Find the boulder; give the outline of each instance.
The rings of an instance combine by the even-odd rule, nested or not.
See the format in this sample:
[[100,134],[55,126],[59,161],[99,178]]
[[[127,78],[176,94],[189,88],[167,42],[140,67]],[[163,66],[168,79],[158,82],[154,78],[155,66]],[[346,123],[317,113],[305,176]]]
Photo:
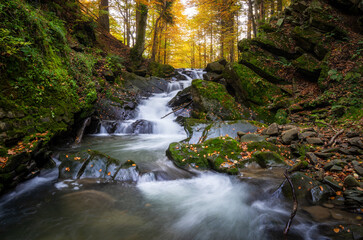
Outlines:
[[325,178],[324,176],[324,182],[328,185],[332,187],[333,189],[338,190],[342,190],[343,188],[343,184],[339,184],[338,182],[334,180],[334,178],[330,176],[326,176]]
[[[310,189],[315,186],[317,185],[315,180],[307,176],[301,172],[295,172],[290,175],[290,177],[291,181],[294,187],[295,194],[298,199],[298,201],[302,200],[306,200],[307,196],[311,195],[310,194]],[[284,181],[282,185],[282,192],[284,196],[291,199],[292,197],[292,192],[291,187],[288,181]]]
[[348,175],[344,180],[344,185],[349,188],[350,187],[359,187],[360,185],[360,184],[352,175]]
[[298,136],[299,130],[296,128],[294,128],[283,132],[282,135],[282,142],[285,144],[291,144],[292,141],[298,138]]
[[203,75],[203,80],[210,81],[212,81],[217,82],[223,78],[223,75],[222,74],[218,74],[213,72],[208,72],[204,74]]
[[269,135],[269,136],[273,136],[278,135],[279,131],[279,127],[277,123],[274,123],[272,124],[266,129],[262,132],[262,134]]
[[307,151],[306,156],[311,162],[313,164],[317,163],[318,160],[316,156],[313,152],[308,152]]
[[328,185],[324,184],[319,184],[319,185],[314,187],[310,190],[311,198],[311,203],[314,204],[318,204],[323,202],[329,199],[329,197],[333,196],[335,194],[334,192]]
[[223,71],[225,67],[220,63],[218,62],[214,62],[207,64],[207,66],[205,70],[208,72],[214,72],[212,73],[222,74]]
[[261,168],[265,168],[273,166],[277,166],[286,165],[286,164],[283,157],[277,153],[272,151],[258,151],[254,153],[253,152],[250,162],[256,162]]

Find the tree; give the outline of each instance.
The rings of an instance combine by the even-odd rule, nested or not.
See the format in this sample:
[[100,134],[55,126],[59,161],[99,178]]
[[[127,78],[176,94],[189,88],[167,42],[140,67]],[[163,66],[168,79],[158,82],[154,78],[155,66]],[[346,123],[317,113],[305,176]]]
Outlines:
[[145,45],[145,38],[147,23],[148,12],[148,8],[147,5],[140,1],[138,1],[136,5],[136,43],[132,50],[132,54],[134,58],[138,60],[142,58],[142,55],[144,51]]
[[99,23],[103,28],[109,32],[110,32],[109,12],[109,5],[108,0],[100,0],[99,7]]

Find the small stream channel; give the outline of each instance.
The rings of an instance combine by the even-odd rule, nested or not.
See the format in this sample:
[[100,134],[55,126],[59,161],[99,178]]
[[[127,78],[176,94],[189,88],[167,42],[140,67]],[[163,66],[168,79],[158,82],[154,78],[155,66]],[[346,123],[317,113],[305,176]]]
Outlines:
[[[85,136],[78,147],[57,149],[58,154],[77,152],[88,149],[97,150],[123,162],[130,159],[136,162],[142,174],[133,176],[131,181],[126,182],[84,178],[76,180],[68,179],[64,180],[58,179],[58,168],[43,170],[39,176],[18,186],[15,190],[0,199],[0,229],[1,239],[35,239],[39,240],[100,239],[158,239],[165,240],[172,239],[189,240],[193,239],[208,240],[243,240],[282,239],[282,232],[290,215],[291,203],[282,201],[277,190],[283,179],[274,170],[252,171],[241,178],[210,172],[192,174],[177,168],[165,157],[165,151],[171,142],[183,140],[187,137],[184,129],[174,121],[176,116],[171,115],[161,118],[172,110],[166,105],[180,90],[190,85],[193,78],[202,78],[202,70],[191,70],[192,76],[187,76],[187,80],[171,82],[167,92],[154,95],[140,103],[135,119],[122,122],[102,122],[99,134]],[[306,216],[299,213],[294,220],[289,239],[329,239],[319,235],[319,224],[315,223]],[[111,124],[117,129],[110,134],[107,126]],[[60,164],[55,153],[55,161]]]

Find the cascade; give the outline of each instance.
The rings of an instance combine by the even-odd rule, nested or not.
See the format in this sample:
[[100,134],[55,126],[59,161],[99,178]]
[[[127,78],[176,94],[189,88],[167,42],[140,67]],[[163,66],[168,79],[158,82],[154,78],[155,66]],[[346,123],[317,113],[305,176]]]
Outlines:
[[176,78],[172,78],[168,85],[166,92],[162,93],[154,94],[150,97],[141,101],[136,110],[137,112],[135,119],[120,121],[115,121],[105,120],[100,123],[99,135],[116,134],[151,134],[174,135],[184,134],[184,129],[179,124],[175,122],[175,116],[171,114],[162,119],[162,117],[173,111],[167,104],[178,92],[190,86],[193,79],[202,78],[203,74],[203,70],[185,69],[186,70],[181,69],[177,72],[183,77],[183,81]]

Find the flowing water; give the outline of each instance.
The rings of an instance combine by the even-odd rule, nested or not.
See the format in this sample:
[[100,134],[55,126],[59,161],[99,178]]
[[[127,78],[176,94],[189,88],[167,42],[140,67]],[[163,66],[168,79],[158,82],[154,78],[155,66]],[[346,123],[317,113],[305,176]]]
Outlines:
[[[136,119],[120,122],[102,122],[98,134],[84,136],[78,147],[58,149],[59,152],[68,153],[89,149],[98,150],[122,161],[132,159],[138,164],[141,174],[131,176],[132,181],[109,181],[97,179],[58,180],[58,168],[43,170],[39,176],[18,186],[16,190],[0,198],[0,239],[78,239],[139,239],[186,239],[214,240],[225,239],[282,239],[282,232],[289,217],[291,205],[280,200],[276,190],[283,179],[272,177],[256,179],[247,177],[242,181],[236,177],[209,172],[193,174],[177,168],[165,157],[165,151],[171,142],[186,139],[186,134],[182,127],[176,123],[173,114],[160,119],[172,110],[167,106],[167,102],[180,90],[191,84],[191,78],[201,78],[202,71],[190,70],[192,77],[186,76],[187,80],[171,82],[166,93],[156,94],[140,103]],[[291,239],[326,239],[318,234],[317,224],[299,214],[294,220]],[[54,157],[58,165],[57,156]]]

